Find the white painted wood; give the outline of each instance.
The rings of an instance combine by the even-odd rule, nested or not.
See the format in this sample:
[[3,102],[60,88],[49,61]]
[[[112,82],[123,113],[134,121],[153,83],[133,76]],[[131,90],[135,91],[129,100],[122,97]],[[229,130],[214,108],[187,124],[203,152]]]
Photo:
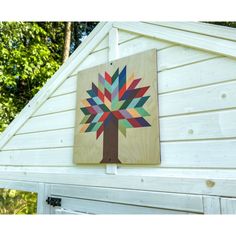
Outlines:
[[60,95],[67,94],[73,92],[77,91],[76,90],[76,87],[77,75],[70,77],[66,80],[64,82],[52,95],[51,97],[57,96]]
[[130,56],[131,55],[142,52],[147,50],[156,48],[158,50],[166,48],[171,46],[175,44],[160,40],[157,40],[153,38],[145,37],[139,37],[119,45],[119,56],[122,57]]
[[108,54],[109,62],[110,62],[118,58],[119,58],[119,50],[118,46],[119,42],[119,37],[118,30],[116,28],[112,28],[109,32],[109,56]]
[[3,149],[4,150],[33,149],[46,148],[65,147],[72,146],[74,136],[73,134],[74,130],[72,129],[60,129],[62,130],[46,131],[47,132],[32,133],[20,135],[17,135],[12,138]]
[[121,29],[137,33],[137,34],[141,34],[167,41],[177,43],[182,45],[186,45],[188,46],[213,52],[232,57],[236,57],[236,43],[231,41],[217,38],[209,36],[202,35],[195,33],[177,30],[161,26],[154,25],[146,23],[138,22],[114,22],[113,26]]
[[[202,85],[221,81],[225,81],[235,79],[235,61],[230,59],[220,58],[214,61],[210,60],[203,63],[199,63],[186,67],[181,67],[178,71],[172,70],[159,73],[159,93],[165,92]],[[169,48],[158,51],[158,70],[160,71],[182,66],[191,63],[213,58],[215,57],[215,55],[185,47],[179,46],[175,46]],[[67,93],[74,92],[76,89],[76,76],[69,78],[56,90],[52,96],[55,96]],[[97,52],[92,54],[85,60],[84,64],[90,65],[92,61],[96,59],[96,63],[99,64],[106,61],[107,52],[103,50],[100,54],[100,57]],[[129,49],[130,45],[134,45],[134,47],[141,47],[139,38],[134,40],[129,41],[129,44],[124,44],[122,50],[124,50],[123,54],[125,54],[125,50]],[[160,44],[159,47],[166,46],[166,44],[162,45],[161,43],[156,40],[151,39],[151,44],[150,43],[150,39],[146,38],[142,38],[143,41],[147,41],[147,45]],[[223,69],[219,68],[217,63],[222,63]],[[195,73],[192,73],[192,66]],[[179,82],[181,78],[182,83]],[[206,79],[206,74],[208,75]],[[93,57],[93,59],[89,58]]]
[[93,50],[106,34],[107,34],[111,27],[112,23],[100,23],[93,31],[84,41],[73,54],[60,68],[48,82],[44,86],[25,107],[20,113],[0,136],[0,148],[2,148],[7,142],[17,131],[32,114],[41,106],[54,91],[57,87],[61,85],[63,82],[78,66]]
[[193,115],[182,116],[172,117],[168,117],[160,119],[160,141],[186,140],[207,139],[234,138],[236,138],[236,110],[224,110],[222,111],[209,113],[205,113]]
[[193,212],[202,213],[203,211],[202,197],[197,195],[182,194],[168,193],[156,192],[142,191],[119,189],[102,188],[79,186],[73,186],[53,185],[51,191],[53,195],[70,197],[110,202],[135,205],[149,207],[153,207],[165,209],[169,209],[185,211]]
[[0,165],[3,166],[74,166],[73,163],[73,152],[72,147],[67,147],[69,148],[62,148],[40,149],[23,150],[1,151],[0,153]]
[[106,164],[106,173],[109,174],[117,174],[117,165],[115,164]]
[[199,112],[202,112],[233,108],[236,108],[236,81],[225,83],[215,85],[198,88],[193,89],[189,90],[176,92],[167,94],[159,95],[159,113],[160,117],[173,115],[188,114]]
[[73,75],[77,74],[78,72],[88,68],[92,67],[105,63],[107,63],[108,55],[108,48],[105,48],[105,49],[92,53],[81,63],[73,73]]
[[[141,206],[125,205],[121,204],[113,203],[98,201],[88,200],[82,199],[78,199],[63,197],[62,200],[62,207],[71,211],[78,211],[79,213],[90,214],[186,214],[186,212],[178,211],[165,210],[156,208],[140,207]],[[54,210],[55,212],[55,209],[51,209]]]
[[10,189],[22,191],[33,192],[38,192],[38,184],[33,182],[23,182],[15,180],[8,180],[0,179],[0,188]]
[[[172,93],[167,94],[159,95],[159,112],[161,117],[165,116],[174,115],[187,114],[199,112],[204,111],[212,111],[216,110],[232,108],[236,107],[236,95],[235,91],[236,87],[236,81],[224,83],[210,86],[202,87],[189,90]],[[43,105],[35,114],[35,116],[45,114],[59,112],[67,110],[75,109],[75,93],[71,93],[63,96],[59,96],[48,99]]]
[[39,183],[38,185],[37,204],[37,214],[44,214],[45,210],[44,209],[45,193],[45,184],[43,183]]
[[[181,169],[168,169],[148,168],[144,167],[140,168],[129,168],[125,171],[120,169],[117,175],[110,175],[108,176],[100,172],[96,169],[91,168],[89,172],[88,168],[85,172],[81,172],[80,169],[65,168],[35,168],[5,167],[0,169],[1,178],[6,180],[8,179],[21,181],[25,181],[29,180],[39,182],[65,184],[72,184],[89,186],[106,187],[128,189],[135,189],[144,191],[147,190],[152,191],[169,192],[193,194],[214,195],[236,197],[236,175],[235,170],[213,170],[205,169],[207,170]],[[211,180],[214,184],[210,186],[208,184]]]
[[124,30],[118,30],[119,38],[119,44],[125,43],[126,42],[135,38],[140,37],[140,35],[138,34],[136,34],[132,32],[122,31]]
[[107,48],[108,48],[108,36],[107,34],[104,38],[97,46],[93,51],[93,53],[104,49]]
[[234,198],[221,198],[221,213],[224,214],[236,214],[236,199]]
[[159,72],[173,68],[174,68],[194,63],[205,60],[213,59],[214,58],[219,57],[219,56],[212,53],[208,53],[204,51],[200,50],[198,50],[188,47],[178,46],[174,46],[158,51],[157,57],[158,69]]
[[[188,65],[170,70],[164,71],[158,74],[158,90],[159,94],[190,88],[202,86],[227,81],[236,80],[236,60],[231,59],[227,58],[215,58],[213,59]],[[168,56],[171,57],[171,55]]]
[[[174,117],[168,117],[160,119],[160,137],[161,141],[186,140],[203,139],[236,138],[236,110],[224,110],[217,112],[205,113],[190,115],[186,115]],[[70,128],[74,128],[75,120],[75,110],[46,115],[34,117],[28,120],[23,127],[19,130],[18,134],[25,133],[35,132],[40,131],[46,131],[60,129]]]
[[[175,142],[161,143],[161,165],[157,168],[168,167],[172,167],[179,168],[183,167],[194,168],[236,168],[236,140],[215,140],[211,141]],[[72,162],[73,156],[73,151],[71,146],[66,148],[52,148],[48,149],[26,150],[22,150],[4,151],[0,152],[0,165],[15,166],[74,166]],[[149,166],[145,168],[151,173],[153,173],[153,168]],[[95,168],[95,166],[91,166],[91,168]]]
[[49,196],[51,196],[51,184],[44,184],[44,192],[42,196],[43,213],[44,214],[52,214],[52,210],[51,207],[46,201]]
[[61,112],[57,113],[53,113],[51,114],[33,117],[27,120],[27,121],[21,128],[17,133],[18,134],[34,132],[52,130],[64,128],[73,128],[75,123],[75,110],[71,110],[69,111]]
[[[181,168],[181,167],[190,168],[236,168],[236,140],[214,140],[210,141],[176,142],[161,143],[161,167],[174,167]],[[198,175],[201,175],[200,170]]]
[[204,210],[204,214],[221,214],[221,208],[220,201],[220,197],[212,196],[203,196],[203,202]]
[[193,32],[202,34],[216,37],[221,38],[228,39],[234,41],[236,41],[236,30],[233,28],[205,23],[193,22],[152,22],[152,23],[157,25],[164,26],[177,29],[179,30],[183,30]]
[[63,214],[64,216],[64,214],[69,215],[86,215],[86,213],[84,213],[77,211],[78,212],[66,209],[59,207],[61,208],[54,208],[53,211],[54,209],[54,214],[59,214],[59,215]]
[[70,110],[75,109],[76,97],[76,92],[68,94],[62,96],[58,96],[51,98],[48,99],[34,114],[34,116],[42,115],[46,114],[59,112],[66,111]]

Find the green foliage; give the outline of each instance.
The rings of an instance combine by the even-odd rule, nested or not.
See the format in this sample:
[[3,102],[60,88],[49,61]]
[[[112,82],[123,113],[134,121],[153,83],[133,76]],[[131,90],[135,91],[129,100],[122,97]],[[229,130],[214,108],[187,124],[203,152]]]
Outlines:
[[[56,71],[61,65],[63,51],[65,22],[0,22],[0,131],[1,133],[14,118],[29,101],[40,89],[45,83]],[[73,22],[72,27],[72,35],[71,48],[70,52],[72,53],[81,42],[82,38],[86,36],[95,26],[98,22]]]
[[228,22],[214,21],[210,21],[212,22],[204,22],[207,23],[214,24],[224,26],[235,28],[236,28],[236,22],[232,22],[228,21]]
[[56,53],[55,46],[49,39],[50,34],[36,23],[8,22],[0,23],[0,121],[0,131],[2,131],[15,116],[33,96],[54,73],[60,67],[60,55]]
[[37,199],[37,194],[35,193],[20,191],[8,189],[0,189],[0,214],[34,214],[36,213]]
[[[40,89],[50,77],[54,74],[61,64],[62,60],[64,41],[65,22],[0,22],[0,134],[21,110]],[[0,189],[0,214],[34,214],[36,211],[37,194],[33,193],[18,191],[14,190]],[[97,22],[72,22],[71,42],[70,53],[72,53],[79,45],[84,37],[96,26]]]

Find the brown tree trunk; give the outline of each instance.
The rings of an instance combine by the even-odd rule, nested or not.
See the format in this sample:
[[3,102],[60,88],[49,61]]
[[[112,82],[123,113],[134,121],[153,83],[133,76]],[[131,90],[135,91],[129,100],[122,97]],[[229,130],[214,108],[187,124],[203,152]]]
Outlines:
[[62,63],[64,63],[67,59],[69,56],[70,49],[71,39],[71,22],[66,22],[65,25],[64,43],[63,54],[62,59]]
[[103,136],[103,158],[101,162],[102,163],[121,163],[119,159],[118,158],[118,121],[113,115],[108,125],[106,127],[105,125]]

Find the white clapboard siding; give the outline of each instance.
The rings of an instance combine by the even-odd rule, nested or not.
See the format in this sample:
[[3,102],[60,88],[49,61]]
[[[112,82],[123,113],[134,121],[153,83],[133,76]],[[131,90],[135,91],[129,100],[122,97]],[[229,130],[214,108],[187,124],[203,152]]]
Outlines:
[[228,58],[214,58],[209,60],[173,69],[164,71],[158,74],[158,88],[159,94],[184,89],[196,87],[206,85],[227,81],[236,80],[236,60]]
[[170,209],[202,213],[203,211],[202,196],[196,195],[183,194],[165,193],[160,192],[140,191],[122,189],[102,188],[91,187],[79,186],[71,186],[53,185],[51,188],[51,194],[55,195],[86,199],[118,203],[135,205],[149,207],[154,207],[166,209]]
[[38,109],[34,115],[35,116],[51,113],[66,111],[68,110],[75,109],[76,99],[76,93],[72,93],[61,96],[57,96],[49,99]]
[[[184,116],[160,118],[160,140],[163,141],[184,140],[205,139],[236,138],[236,110],[228,110],[224,111]],[[59,129],[70,128],[74,128],[75,118],[75,110],[69,110],[71,111],[62,112],[30,118],[19,131],[18,134]]]
[[18,135],[13,136],[13,137],[7,144],[3,149],[3,150],[7,150],[28,149],[51,148],[58,147],[65,147],[72,146],[74,140],[73,139],[73,134],[74,130],[72,129],[61,129],[63,130],[58,130],[52,131],[33,133]]
[[[152,168],[148,167],[149,172],[153,173],[153,168],[159,169],[169,167],[180,168],[182,167],[187,168],[236,168],[236,140],[215,140],[211,141],[202,141],[161,143],[161,164],[157,166],[151,166]],[[29,150],[20,150],[4,151],[0,152],[0,165],[29,166],[69,166],[73,165],[72,161],[73,157],[73,148],[72,147]],[[135,171],[137,171],[137,167],[135,167]],[[145,173],[143,169],[141,173]]]
[[157,56],[158,70],[159,72],[165,70],[171,69],[172,68],[181,66],[197,62],[214,58],[219,56],[216,55],[212,53],[204,52],[206,51],[197,50],[192,48],[181,46],[174,46],[158,51]]
[[204,23],[199,24],[198,22],[152,22],[152,23],[157,25],[164,26],[177,29],[180,30],[188,31],[202,34],[207,35],[214,36],[220,38],[228,39],[232,41],[236,41],[235,30],[235,29],[228,27],[217,25],[217,26],[212,24]]
[[72,147],[66,148],[68,147],[64,148],[38,149],[37,150],[33,149],[27,150],[21,150],[1,151],[0,154],[0,165],[15,166],[73,166],[73,151]]
[[72,128],[74,127],[75,119],[75,110],[72,110],[68,111],[62,112],[46,115],[33,117],[28,120],[27,121],[18,132],[17,134],[35,132],[42,131],[59,129],[66,128]]
[[[157,65],[158,71],[160,71],[178,67],[195,62],[198,62],[203,60],[210,59],[216,57],[214,54],[209,54],[209,53],[198,50],[193,49],[181,46],[174,46],[169,48],[158,51],[157,55],[158,55]],[[52,96],[56,96],[59,95],[76,91],[76,76],[71,76],[73,77],[70,77],[54,92]],[[165,82],[170,78],[164,76]],[[161,81],[159,83],[161,87]],[[163,88],[158,89],[161,91],[162,89]],[[163,74],[160,75],[163,77]]]
[[182,167],[197,168],[195,167],[204,168],[236,168],[236,139],[234,140],[212,140],[208,141],[176,142],[161,143],[161,166],[166,167]]
[[73,75],[74,75],[80,71],[91,67],[108,62],[108,48],[105,48],[105,49],[95,52],[91,53],[79,66],[72,74]]
[[75,76],[70,77],[66,80],[64,82],[51,96],[52,97],[65,94],[69,93],[74,92],[76,91],[76,87],[77,75],[73,75]]
[[221,213],[224,214],[236,214],[236,198],[221,198]]
[[24,191],[33,192],[38,192],[38,184],[33,182],[26,182],[24,183],[20,181],[3,180],[1,178],[0,183],[0,189],[8,189]]
[[183,31],[165,27],[154,25],[148,23],[136,22],[138,23],[130,22],[124,22],[120,23],[116,21],[112,26],[118,27],[124,30],[130,31],[151,37],[160,39],[165,40],[183,45],[185,45],[196,48],[214,52],[225,55],[236,57],[236,51],[235,42],[218,38],[190,32]]
[[[120,30],[122,31],[119,31],[119,44],[120,44],[133,39],[139,37],[139,35],[134,33],[124,31]],[[107,34],[104,38],[98,45],[94,50],[93,52],[99,51],[109,47],[109,37]]]
[[120,44],[118,48],[119,52],[119,57],[124,57],[132,55],[147,50],[156,48],[158,50],[166,48],[171,46],[174,45],[165,41],[153,39],[154,38],[144,37],[139,37],[134,39],[121,44]]
[[118,43],[121,44],[128,41],[138,37],[140,37],[140,35],[135,33],[125,31],[121,30],[118,30],[118,41],[119,39]]
[[94,52],[95,52],[108,48],[109,44],[108,39],[108,33],[104,38],[97,46],[93,51]]
[[[131,205],[106,202],[89,200],[82,199],[78,199],[63,197],[62,200],[62,207],[71,211],[77,211],[81,213],[88,214],[186,214],[186,212],[179,211],[175,211],[162,209],[145,207]],[[55,208],[51,210],[55,212]]]
[[210,195],[231,196],[235,196],[236,194],[235,170],[214,170],[204,169],[200,170],[188,169],[172,169],[144,168],[146,167],[138,168],[132,168],[128,168],[125,173],[120,172],[116,175],[108,175],[104,173],[99,173],[96,169],[92,168],[83,173],[80,173],[80,169],[71,167],[61,168],[18,167],[2,167],[0,170],[1,179],[8,179],[20,181],[32,181],[49,183],[79,185],[116,188],[154,191],[179,193],[198,194]]
[[224,83],[215,85],[197,88],[189,90],[176,92],[167,94],[159,95],[159,112],[160,116],[165,116],[183,114],[188,114],[197,112],[218,110],[221,109],[236,108],[236,81],[232,82]]
[[236,138],[236,110],[228,110],[226,111],[215,112],[184,116],[172,117],[168,117],[160,119],[160,141],[183,140],[206,139],[233,138]]

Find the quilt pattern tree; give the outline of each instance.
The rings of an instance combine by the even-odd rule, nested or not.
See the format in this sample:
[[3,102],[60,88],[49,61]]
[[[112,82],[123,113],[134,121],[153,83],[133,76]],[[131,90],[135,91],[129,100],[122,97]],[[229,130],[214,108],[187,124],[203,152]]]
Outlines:
[[83,126],[79,131],[83,133],[90,132],[96,132],[96,136],[97,140],[103,133],[103,158],[100,163],[121,163],[118,157],[118,135],[119,131],[126,137],[126,128],[138,128],[151,126],[149,122],[144,118],[151,115],[143,107],[149,98],[150,96],[145,95],[150,86],[136,88],[142,79],[143,78],[136,78],[133,72],[129,78],[127,78],[127,66],[124,66],[121,71],[119,67],[112,76],[107,71],[103,75],[99,73],[98,76],[98,85],[92,84],[91,89],[87,91],[89,98],[82,100],[83,107],[80,108],[84,115],[83,120],[79,123]]

